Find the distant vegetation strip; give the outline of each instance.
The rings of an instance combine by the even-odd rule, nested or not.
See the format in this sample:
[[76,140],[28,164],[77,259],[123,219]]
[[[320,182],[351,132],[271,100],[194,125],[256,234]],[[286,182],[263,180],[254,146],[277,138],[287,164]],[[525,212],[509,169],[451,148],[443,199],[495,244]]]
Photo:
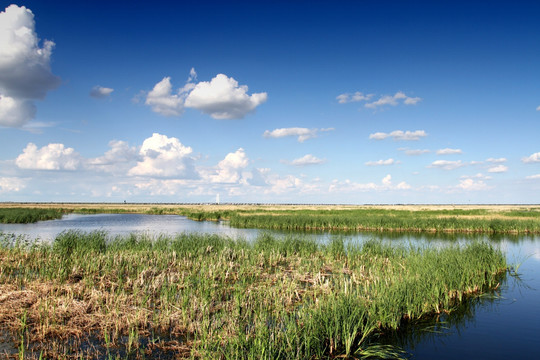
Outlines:
[[540,211],[525,211],[493,212],[483,209],[461,210],[421,210],[415,211],[380,209],[360,209],[358,210],[304,210],[276,211],[252,210],[200,212],[200,211],[186,210],[179,212],[193,220],[228,220],[231,226],[241,228],[251,228],[285,230],[332,230],[365,231],[429,232],[522,233],[540,233]]
[[504,254],[487,243],[473,242],[463,246],[454,245],[442,248],[391,247],[378,241],[369,241],[363,244],[348,242],[338,237],[324,244],[302,237],[278,238],[265,234],[250,242],[213,235],[185,234],[174,237],[135,235],[111,238],[104,232],[86,233],[71,231],[60,234],[52,244],[37,244],[4,234],[0,238],[0,328],[15,340],[19,358],[115,358],[294,359],[358,358],[403,358],[402,350],[377,344],[378,334],[399,330],[403,324],[452,310],[465,299],[478,296],[497,287],[504,278],[507,267]]
[[33,223],[39,221],[58,219],[62,217],[66,212],[66,211],[60,208],[45,208],[47,209],[39,208],[0,208],[0,223]]
[[197,221],[212,221],[227,220],[232,227],[306,231],[321,230],[354,231],[435,232],[510,234],[540,234],[540,212],[539,208],[501,211],[495,211],[486,209],[402,210],[379,208],[337,209],[329,210],[313,209],[274,209],[270,210],[256,206],[245,208],[224,207],[214,206],[210,212],[196,207],[182,206],[154,206],[140,207],[118,204],[118,207],[73,207],[66,209],[56,207],[46,208],[0,208],[0,222],[32,222],[58,218],[67,213],[72,212],[86,214],[111,213],[139,213],[161,215],[182,215]]

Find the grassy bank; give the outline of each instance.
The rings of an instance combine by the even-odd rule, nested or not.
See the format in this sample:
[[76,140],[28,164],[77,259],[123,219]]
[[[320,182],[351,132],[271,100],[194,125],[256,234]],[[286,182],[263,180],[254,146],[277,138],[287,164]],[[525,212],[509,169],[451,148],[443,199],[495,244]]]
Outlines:
[[536,218],[528,219],[499,217],[482,217],[458,214],[440,214],[436,212],[384,211],[369,211],[352,211],[294,214],[275,214],[235,215],[230,218],[231,226],[238,227],[249,227],[288,230],[345,230],[368,231],[447,232],[507,233],[540,233],[540,221]]
[[358,231],[432,232],[491,233],[514,233],[519,234],[540,233],[540,211],[511,211],[491,212],[485,209],[455,210],[409,210],[371,209],[317,210],[261,210],[213,211],[207,212],[203,211],[183,210],[178,212],[195,220],[229,220],[232,227],[284,230],[335,230]]
[[7,330],[15,343],[13,357],[24,355],[47,358],[135,358],[268,359],[319,359],[355,356],[399,356],[399,351],[376,344],[376,334],[397,329],[404,324],[426,316],[449,311],[465,297],[474,296],[497,286],[507,267],[503,254],[484,243],[472,243],[463,247],[452,246],[442,249],[392,248],[374,240],[358,246],[337,238],[325,245],[299,237],[277,238],[264,234],[251,243],[210,235],[183,235],[173,238],[162,237],[153,239],[135,235],[112,239],[102,232],[85,233],[69,232],[60,235],[52,245],[22,245],[5,235],[0,246],[0,328]]
[[33,223],[39,221],[58,219],[62,217],[66,212],[66,211],[60,208],[0,208],[0,223]]

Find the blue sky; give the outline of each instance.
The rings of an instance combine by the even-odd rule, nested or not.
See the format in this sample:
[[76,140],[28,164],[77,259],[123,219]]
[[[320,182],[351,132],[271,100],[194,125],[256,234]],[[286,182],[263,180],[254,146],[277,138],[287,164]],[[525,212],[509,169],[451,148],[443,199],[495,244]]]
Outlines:
[[27,1],[0,5],[0,201],[213,202],[219,193],[222,202],[308,203],[540,203],[540,24],[540,5],[535,2],[320,1],[222,2],[107,2]]

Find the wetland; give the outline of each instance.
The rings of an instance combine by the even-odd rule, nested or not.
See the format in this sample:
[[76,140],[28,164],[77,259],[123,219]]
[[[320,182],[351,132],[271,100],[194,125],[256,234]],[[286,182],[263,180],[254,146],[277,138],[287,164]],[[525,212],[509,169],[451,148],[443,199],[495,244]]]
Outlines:
[[[233,227],[234,209],[218,208],[220,221],[191,221],[197,213],[216,213],[215,208],[183,208],[184,215],[148,215],[152,213],[169,214],[174,207],[147,206],[145,210],[108,211],[95,205],[97,211],[68,209],[60,219],[26,224],[0,224],[2,235],[0,275],[0,323],[5,330],[0,337],[0,347],[7,356],[34,358],[266,358],[322,359],[331,358],[454,358],[461,356],[480,358],[537,357],[539,351],[533,347],[534,335],[538,333],[539,237],[532,232],[357,231],[340,232],[314,227],[308,231],[275,230]],[[241,209],[252,215],[306,210],[286,208]],[[531,209],[504,209],[505,215],[536,220]],[[490,216],[485,208],[475,213],[467,208],[465,216]],[[330,210],[309,208],[320,213]]]

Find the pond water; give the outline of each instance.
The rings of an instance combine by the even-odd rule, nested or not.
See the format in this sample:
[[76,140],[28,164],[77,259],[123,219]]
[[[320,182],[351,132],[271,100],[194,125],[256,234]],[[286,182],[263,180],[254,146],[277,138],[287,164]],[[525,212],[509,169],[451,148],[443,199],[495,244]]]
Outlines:
[[[474,239],[488,240],[506,252],[509,263],[522,263],[518,272],[519,276],[508,276],[494,296],[472,300],[464,304],[450,316],[442,316],[438,319],[431,319],[421,324],[413,324],[380,341],[401,346],[409,353],[411,359],[450,359],[463,358],[486,359],[504,359],[515,358],[540,359],[540,347],[538,343],[540,336],[540,236],[499,236],[495,237],[481,236],[449,235],[344,233],[337,234],[351,241],[362,241],[366,239],[379,238],[386,242],[439,246],[452,242],[465,242]],[[173,235],[188,232],[220,234],[234,238],[254,239],[263,230],[230,228],[226,223],[216,222],[196,222],[181,216],[170,215],[114,214],[82,215],[71,214],[57,220],[45,221],[32,224],[0,224],[0,232],[20,235],[30,240],[37,239],[45,242],[52,241],[62,231],[75,229],[85,231],[101,230],[106,231],[112,236],[129,234],[135,232],[140,233]],[[326,241],[335,234],[325,233],[308,233],[303,236],[312,236],[321,241]],[[280,236],[287,233],[281,232],[271,232]]]

